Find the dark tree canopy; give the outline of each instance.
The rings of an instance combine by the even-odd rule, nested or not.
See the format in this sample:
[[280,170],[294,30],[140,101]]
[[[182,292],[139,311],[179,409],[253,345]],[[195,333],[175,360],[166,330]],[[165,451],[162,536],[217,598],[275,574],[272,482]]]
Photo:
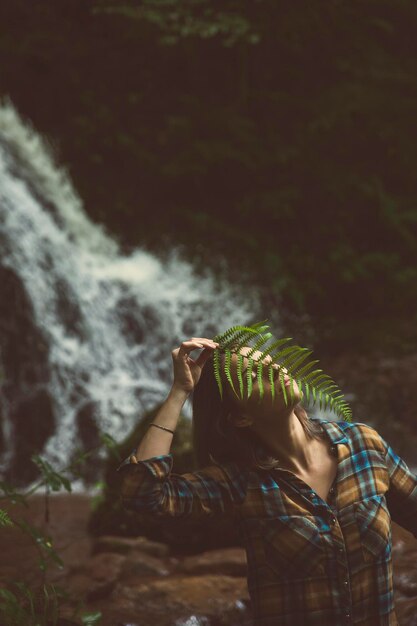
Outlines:
[[211,265],[224,255],[235,273],[247,268],[270,292],[272,297],[282,298],[290,310],[313,314],[324,328],[338,325],[349,339],[357,335],[358,322],[381,338],[404,329],[406,341],[416,340],[417,302],[416,118],[417,5],[413,0],[311,1],[260,0],[256,2],[148,0],[141,2],[41,0],[35,3],[13,0],[0,6],[2,72],[0,76],[0,93],[11,97],[17,108],[53,141],[93,219],[105,223],[128,247],[141,244],[162,252],[171,242],[183,243],[190,257]]

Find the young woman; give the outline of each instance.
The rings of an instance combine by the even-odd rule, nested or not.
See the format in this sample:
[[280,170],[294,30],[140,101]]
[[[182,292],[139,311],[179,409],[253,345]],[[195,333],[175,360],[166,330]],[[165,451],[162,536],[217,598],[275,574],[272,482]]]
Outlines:
[[[211,516],[231,514],[239,525],[247,554],[248,589],[251,599],[254,626],[337,626],[348,624],[367,626],[398,625],[394,607],[391,552],[393,520],[417,536],[417,478],[377,431],[366,424],[310,418],[300,404],[300,391],[294,383],[294,399],[286,405],[280,386],[273,400],[267,373],[264,382],[264,394],[261,400],[255,370],[252,395],[238,399],[224,376],[224,396],[220,397],[213,369],[212,352],[219,345],[207,338],[191,338],[172,352],[174,379],[170,393],[134,453],[118,468],[122,476],[121,498],[124,506],[131,510],[171,516]],[[172,472],[171,442],[182,406],[192,391],[193,395],[193,444],[200,471],[180,475]],[[232,379],[237,390],[236,355],[232,355],[231,367]],[[203,349],[196,361],[189,356],[197,348]],[[240,352],[245,356],[250,348],[243,347]]]

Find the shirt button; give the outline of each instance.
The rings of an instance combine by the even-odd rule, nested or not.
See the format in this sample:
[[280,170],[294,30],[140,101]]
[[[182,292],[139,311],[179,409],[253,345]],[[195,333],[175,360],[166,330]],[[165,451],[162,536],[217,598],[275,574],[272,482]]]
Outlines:
[[331,487],[329,491],[329,493],[334,493],[334,487]]
[[348,581],[346,579],[344,582],[344,585],[348,585]]
[[330,519],[330,521],[333,525],[336,521],[336,517],[335,516],[331,516]]

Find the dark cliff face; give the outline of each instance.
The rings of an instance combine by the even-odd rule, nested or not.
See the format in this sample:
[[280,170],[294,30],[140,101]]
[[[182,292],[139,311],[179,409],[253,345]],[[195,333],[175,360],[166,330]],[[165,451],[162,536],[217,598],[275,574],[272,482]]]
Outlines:
[[[47,389],[50,376],[48,361],[49,348],[47,342],[34,321],[34,312],[21,280],[14,270],[7,267],[0,267],[0,354],[2,373],[0,401],[2,421],[2,454],[12,453],[12,459],[5,477],[17,485],[26,483],[37,475],[36,467],[30,460],[31,454],[40,453],[49,437],[54,433],[55,419],[52,399]],[[5,431],[6,420],[11,432],[6,436]]]

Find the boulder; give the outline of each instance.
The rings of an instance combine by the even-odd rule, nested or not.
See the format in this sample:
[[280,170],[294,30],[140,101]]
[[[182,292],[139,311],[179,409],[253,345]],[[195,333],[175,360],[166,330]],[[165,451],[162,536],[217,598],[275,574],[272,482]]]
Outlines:
[[148,540],[146,537],[133,537],[135,538],[112,536],[100,536],[93,545],[93,554],[103,552],[113,552],[121,554],[127,554],[133,551],[139,551],[155,557],[163,558],[169,556],[169,547],[165,544]]
[[186,557],[182,560],[178,571],[191,575],[199,575],[218,574],[228,576],[233,576],[242,577],[247,575],[247,567],[246,554],[244,548],[226,548],[226,549],[206,551],[200,554]]
[[14,454],[10,465],[6,473],[6,478],[16,487],[24,486],[38,476],[40,472],[36,465],[30,461],[30,457],[35,454],[41,454],[45,444],[53,434],[55,429],[54,405],[53,400],[47,390],[41,388],[14,403],[9,415],[13,428]]
[[[111,595],[112,611],[117,612],[122,624],[124,617],[123,613],[127,610],[135,615],[136,624],[154,624],[160,626],[173,626],[173,624],[203,624],[221,626],[236,626],[240,624],[249,624],[249,600],[246,579],[242,578],[217,575],[206,576],[172,577],[163,580],[157,579],[128,586],[121,582],[114,589]],[[196,621],[199,615],[205,621]],[[193,615],[195,621],[189,621]]]
[[122,567],[126,559],[124,555],[104,552],[93,556],[87,561],[78,566],[71,569],[70,575],[68,581],[69,590],[76,596],[80,598],[92,601],[107,597],[111,592],[120,577],[122,571]]
[[48,391],[49,374],[48,357],[49,350],[47,341],[34,321],[34,311],[21,279],[15,271],[8,267],[0,267],[0,366],[1,374],[0,413],[3,422],[8,422],[12,428],[12,436],[10,442],[0,441],[1,447],[13,443],[12,458],[4,478],[16,487],[24,486],[39,476],[39,471],[35,464],[30,462],[30,455],[41,452],[48,438],[52,435],[55,426],[54,405]]

